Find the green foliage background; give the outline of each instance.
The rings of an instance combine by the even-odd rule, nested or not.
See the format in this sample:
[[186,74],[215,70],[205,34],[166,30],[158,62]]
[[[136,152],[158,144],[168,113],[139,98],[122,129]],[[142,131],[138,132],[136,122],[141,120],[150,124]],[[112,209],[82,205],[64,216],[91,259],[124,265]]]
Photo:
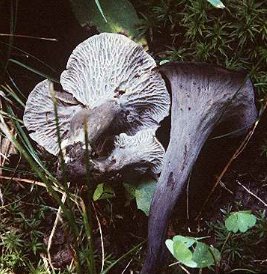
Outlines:
[[250,72],[258,91],[261,93],[266,92],[267,84],[267,51],[266,47],[267,43],[267,5],[266,1],[246,0],[232,0],[224,1],[225,9],[216,9],[205,0],[166,0],[157,1],[153,0],[145,1],[138,0],[132,2],[142,18],[142,23],[139,27],[139,35],[147,35],[149,40],[150,50],[155,53],[160,60],[165,59],[173,61],[202,61],[219,64],[228,68],[238,70],[242,69]]

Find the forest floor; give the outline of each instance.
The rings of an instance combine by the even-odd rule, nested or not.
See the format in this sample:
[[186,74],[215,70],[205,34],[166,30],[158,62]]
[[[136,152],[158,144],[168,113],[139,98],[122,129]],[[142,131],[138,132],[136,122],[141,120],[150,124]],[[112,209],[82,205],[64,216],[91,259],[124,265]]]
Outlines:
[[[267,272],[267,229],[266,214],[267,192],[267,114],[265,113],[262,117],[250,140],[242,152],[229,167],[211,196],[202,212],[200,212],[217,179],[245,137],[233,138],[210,139],[203,149],[189,181],[189,188],[184,193],[176,207],[168,232],[169,237],[179,234],[191,236],[210,236],[209,242],[219,248],[224,247],[225,253],[222,263],[222,270],[227,271],[242,269],[255,271],[254,273],[262,273]],[[54,72],[39,63],[31,63],[39,70],[57,77],[64,68],[68,57],[74,47],[90,35],[95,34],[93,29],[82,29],[75,20],[64,1],[57,1],[56,7],[49,1],[30,1],[31,9],[26,8],[20,11],[18,15],[17,33],[29,33],[33,36],[40,37],[56,37],[58,42],[45,41],[34,39],[17,38],[14,45],[37,57],[54,68]],[[24,235],[29,233],[28,229],[39,233],[37,237],[46,246],[56,214],[56,206],[44,188],[28,185],[11,180],[0,179],[0,186],[5,203],[2,207],[14,205],[6,210],[1,207],[1,217],[3,221],[0,227],[2,235],[4,230],[11,227],[24,232],[22,239],[32,241]],[[122,256],[147,237],[147,218],[142,212],[138,211],[134,202],[129,203],[126,207],[127,200],[124,193],[119,186],[114,186],[116,198],[109,201],[105,200],[95,203],[95,211],[101,225],[106,254],[111,254],[115,258]],[[259,217],[259,225],[250,232],[238,236],[229,235],[223,226],[225,217],[229,211],[250,210]],[[52,261],[55,267],[63,268],[70,263],[73,255],[71,248],[72,238],[64,223],[56,231],[51,251]],[[10,68],[17,85],[24,91],[29,91],[43,78],[28,72],[24,69],[13,64]],[[9,159],[8,169],[13,167],[12,171],[4,170],[2,175],[7,177],[26,178],[33,179],[29,165],[18,155],[12,155]],[[142,264],[145,251],[143,247],[121,262],[110,273],[129,273],[131,269],[137,274]],[[99,224],[94,220],[95,228],[94,233],[97,252],[101,250],[101,239],[99,235]],[[55,170],[56,165],[55,159],[43,154],[42,159]],[[17,56],[21,61],[26,61],[29,57],[15,50],[11,52],[11,57]],[[22,227],[19,215],[29,222],[36,218],[36,223]],[[39,251],[35,255],[32,251],[29,259],[38,265]],[[179,273],[181,269],[176,266],[165,271],[167,273]],[[25,273],[25,267],[22,262],[15,273]],[[1,264],[3,265],[4,250],[0,245]],[[38,16],[33,12],[37,8],[44,11]],[[23,113],[23,109],[17,109],[17,115],[21,118]],[[7,19],[6,28],[10,27]],[[210,269],[201,273],[209,273]]]

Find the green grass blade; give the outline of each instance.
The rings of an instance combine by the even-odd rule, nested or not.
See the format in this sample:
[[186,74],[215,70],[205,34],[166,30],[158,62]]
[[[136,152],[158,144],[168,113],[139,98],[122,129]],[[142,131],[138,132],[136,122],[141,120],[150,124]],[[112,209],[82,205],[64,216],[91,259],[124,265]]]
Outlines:
[[104,14],[103,10],[99,1],[100,0],[95,0],[95,2],[97,6],[97,7],[101,14],[106,23],[108,22]]
[[132,253],[141,247],[146,241],[142,241],[142,242],[135,246],[122,256],[114,262],[108,266],[105,270],[100,273],[101,274],[105,274],[109,273],[110,270],[118,263]]
[[9,61],[26,69],[38,75],[48,79],[54,82],[59,83],[60,83],[59,80],[52,77],[37,70],[27,65],[26,65],[19,61],[11,58],[10,57]]

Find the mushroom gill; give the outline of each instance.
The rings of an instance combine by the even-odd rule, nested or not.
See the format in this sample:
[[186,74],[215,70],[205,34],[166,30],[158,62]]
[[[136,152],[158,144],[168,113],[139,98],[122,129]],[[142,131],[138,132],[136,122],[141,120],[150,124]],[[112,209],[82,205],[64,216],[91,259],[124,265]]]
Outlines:
[[[85,135],[84,128],[88,133],[88,140],[90,148],[97,149],[103,147],[108,139],[114,139],[114,136],[124,133],[130,136],[135,135],[140,131],[149,129],[155,133],[161,121],[169,114],[170,98],[161,74],[156,70],[156,64],[154,60],[142,47],[123,35],[111,33],[103,33],[89,38],[75,48],[68,61],[66,70],[61,74],[60,82],[63,88],[62,92],[51,91],[51,84],[46,80],[38,84],[31,93],[27,101],[24,116],[24,124],[30,132],[30,136],[40,145],[55,156],[59,154],[59,141],[64,151],[65,162],[76,172],[76,166],[81,173],[86,171],[81,167],[84,163],[84,153]],[[60,133],[60,140],[58,140],[57,123]],[[55,106],[57,110],[57,118],[55,112]],[[75,167],[73,165],[76,160]]]
[[161,168],[165,151],[163,147],[160,143],[155,136],[155,132],[151,129],[147,129],[138,131],[135,135],[129,137],[126,133],[121,133],[120,135],[115,137],[114,148],[108,157],[103,159],[99,159],[93,160],[93,169],[101,174],[107,174],[118,173],[122,175],[123,179],[132,180],[128,177],[134,176],[149,175],[153,177],[157,178],[161,171]]

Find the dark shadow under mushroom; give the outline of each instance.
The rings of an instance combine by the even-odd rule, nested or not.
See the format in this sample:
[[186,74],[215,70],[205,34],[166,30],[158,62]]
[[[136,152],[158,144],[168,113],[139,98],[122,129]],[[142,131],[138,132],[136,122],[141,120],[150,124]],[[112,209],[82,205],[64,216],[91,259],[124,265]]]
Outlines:
[[184,187],[186,181],[198,156],[200,151],[208,137],[215,127],[227,121],[227,130],[226,134],[232,132],[236,134],[246,132],[253,124],[257,117],[257,111],[255,106],[253,86],[245,73],[235,72],[229,71],[220,67],[208,64],[180,63],[168,63],[160,67],[160,71],[163,75],[169,86],[172,95],[170,140],[163,164],[162,170],[152,202],[149,219],[148,236],[148,247],[147,254],[141,274],[157,273],[160,269],[162,261],[162,255],[165,248],[164,244],[168,223],[173,209]]

